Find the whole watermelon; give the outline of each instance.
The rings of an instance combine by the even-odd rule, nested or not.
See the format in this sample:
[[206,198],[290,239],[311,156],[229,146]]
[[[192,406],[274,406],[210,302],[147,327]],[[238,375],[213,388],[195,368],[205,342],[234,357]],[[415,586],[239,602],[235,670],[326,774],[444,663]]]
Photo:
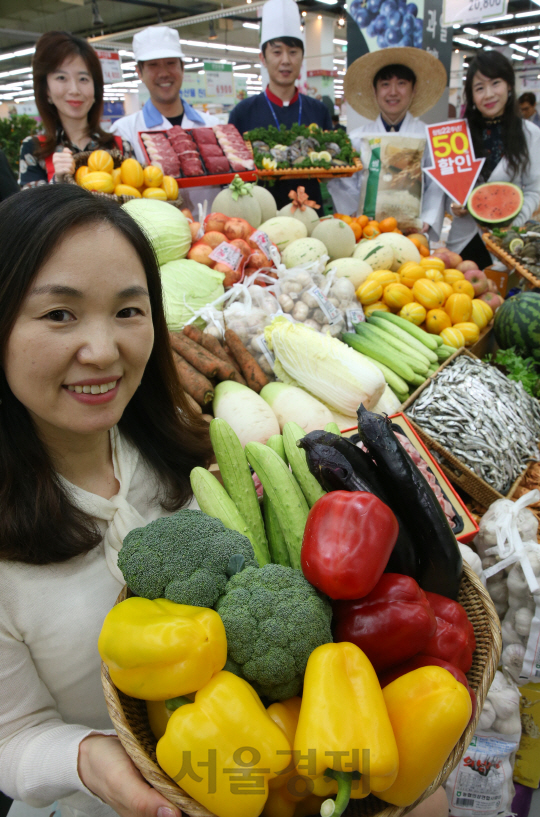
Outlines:
[[540,293],[530,292],[524,292],[512,297],[504,302],[496,313],[494,323],[494,332],[496,341],[503,350],[515,346],[525,358],[531,356],[540,361]]

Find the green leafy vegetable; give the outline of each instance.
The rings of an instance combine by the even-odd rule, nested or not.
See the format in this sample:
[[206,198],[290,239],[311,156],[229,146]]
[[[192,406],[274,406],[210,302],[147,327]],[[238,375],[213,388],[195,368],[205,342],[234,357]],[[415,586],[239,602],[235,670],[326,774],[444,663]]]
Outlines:
[[525,391],[534,397],[540,397],[540,375],[538,371],[538,365],[532,357],[524,358],[519,355],[516,351],[516,346],[505,350],[499,349],[495,356],[487,355],[484,361],[494,363],[505,368],[507,377],[514,381],[521,382]]

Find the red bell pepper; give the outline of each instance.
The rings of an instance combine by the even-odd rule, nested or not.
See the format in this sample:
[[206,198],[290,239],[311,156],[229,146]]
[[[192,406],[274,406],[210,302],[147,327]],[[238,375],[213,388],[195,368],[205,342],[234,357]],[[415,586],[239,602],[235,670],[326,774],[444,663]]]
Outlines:
[[435,634],[420,651],[424,655],[441,659],[460,669],[463,673],[467,673],[472,665],[472,656],[476,646],[474,630],[465,610],[459,603],[438,594],[426,592],[429,603],[436,617],[437,627]]
[[439,666],[447,670],[455,677],[457,681],[465,686],[468,691],[471,698],[472,706],[471,720],[475,716],[477,704],[477,700],[475,692],[471,688],[465,675],[460,669],[445,661],[444,660],[424,655],[417,655],[407,661],[390,669],[383,674],[379,676],[380,686],[383,688],[399,677],[418,668],[426,666]]
[[421,651],[435,633],[437,625],[434,614],[424,593],[413,578],[399,574],[388,573],[383,575],[373,591],[362,599],[351,601],[338,601],[333,604],[334,638],[336,642],[345,641],[352,642],[362,649],[379,674],[409,659]]
[[399,532],[398,522],[392,510],[373,494],[359,491],[332,491],[319,499],[310,510],[304,533],[301,552],[301,564],[304,575],[311,584],[333,599],[357,599],[366,596],[377,584],[388,562]]

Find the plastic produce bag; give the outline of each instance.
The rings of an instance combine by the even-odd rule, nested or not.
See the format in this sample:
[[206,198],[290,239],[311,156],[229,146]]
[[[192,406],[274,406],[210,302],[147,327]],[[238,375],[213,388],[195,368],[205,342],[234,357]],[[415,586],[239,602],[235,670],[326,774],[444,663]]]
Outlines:
[[377,221],[394,216],[397,220],[399,230],[413,232],[423,227],[421,219],[423,178],[422,165],[426,142],[426,138],[401,136],[397,134],[363,136],[361,145],[362,162],[367,171],[362,174],[362,184],[360,198],[360,212]]
[[445,785],[451,817],[510,817],[514,790],[512,779],[515,756],[521,738],[520,701],[520,692],[515,684],[498,670],[486,699],[474,737],[459,764],[451,773]]

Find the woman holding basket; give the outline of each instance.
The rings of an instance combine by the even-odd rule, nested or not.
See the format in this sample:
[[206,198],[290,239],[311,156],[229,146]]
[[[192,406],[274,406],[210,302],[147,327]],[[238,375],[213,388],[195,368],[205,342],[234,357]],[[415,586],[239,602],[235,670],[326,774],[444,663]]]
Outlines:
[[32,62],[36,105],[42,120],[44,134],[37,137],[29,136],[21,144],[19,168],[19,183],[22,188],[64,181],[67,175],[73,175],[75,171],[74,157],[77,153],[94,150],[99,148],[115,152],[124,159],[134,155],[130,143],[105,132],[99,124],[103,108],[103,76],[99,60],[93,48],[83,39],[62,31],[53,31],[45,34],[38,40]]

